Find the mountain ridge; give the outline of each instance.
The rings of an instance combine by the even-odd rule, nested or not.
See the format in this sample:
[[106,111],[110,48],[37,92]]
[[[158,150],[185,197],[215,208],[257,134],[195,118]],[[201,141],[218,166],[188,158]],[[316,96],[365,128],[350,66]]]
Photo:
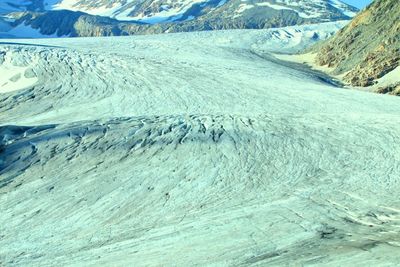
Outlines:
[[70,37],[83,36],[105,36],[126,35],[192,31],[231,29],[259,29],[343,20],[350,19],[359,10],[337,0],[324,1],[316,0],[254,0],[250,1],[234,0],[210,0],[206,1],[192,0],[185,0],[176,2],[155,0],[139,1],[116,0],[111,3],[102,1],[85,0],[77,1],[68,1],[32,0],[19,5],[14,4],[7,12],[4,2],[0,9],[7,22],[12,28],[28,26],[27,32],[34,30],[41,33],[45,36],[64,36],[67,32]]

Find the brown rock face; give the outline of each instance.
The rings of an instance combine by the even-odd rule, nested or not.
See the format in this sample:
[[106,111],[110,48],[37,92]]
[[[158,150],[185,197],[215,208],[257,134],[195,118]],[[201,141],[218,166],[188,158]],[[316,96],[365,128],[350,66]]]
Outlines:
[[400,82],[393,85],[378,88],[376,92],[384,94],[389,94],[393,95],[400,96]]
[[376,0],[358,15],[343,29],[335,36],[324,43],[314,48],[318,53],[316,59],[316,63],[320,65],[325,65],[335,68],[334,74],[341,74],[346,73],[344,80],[355,86],[369,86],[373,85],[375,80],[382,77],[400,65],[400,0]]

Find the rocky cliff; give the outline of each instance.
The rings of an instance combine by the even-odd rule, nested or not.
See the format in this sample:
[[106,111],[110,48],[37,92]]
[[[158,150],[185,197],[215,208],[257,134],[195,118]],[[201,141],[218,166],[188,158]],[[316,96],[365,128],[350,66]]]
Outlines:
[[382,78],[393,71],[397,71],[400,64],[400,1],[396,0],[376,0],[354,18],[346,27],[339,31],[337,35],[314,48],[318,53],[316,59],[316,63],[321,66],[325,65],[334,68],[333,74],[339,75],[340,74],[344,75],[344,80],[354,86],[376,86],[375,90],[382,93],[400,94],[400,77],[399,77],[386,86],[379,86],[378,80]]

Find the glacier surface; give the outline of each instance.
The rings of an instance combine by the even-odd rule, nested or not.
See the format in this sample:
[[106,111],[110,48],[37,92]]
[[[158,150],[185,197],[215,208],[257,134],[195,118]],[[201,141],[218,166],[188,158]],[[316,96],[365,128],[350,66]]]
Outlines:
[[[344,25],[339,22],[277,29],[183,33],[146,36],[107,38],[4,40],[0,42],[0,67],[20,73],[0,89],[0,265],[13,266],[348,266],[395,266],[400,260],[400,198],[400,103],[398,98],[345,89],[318,72],[274,58],[271,53],[291,53],[319,39],[327,37]],[[8,90],[11,83],[25,78],[34,82],[13,91]]]

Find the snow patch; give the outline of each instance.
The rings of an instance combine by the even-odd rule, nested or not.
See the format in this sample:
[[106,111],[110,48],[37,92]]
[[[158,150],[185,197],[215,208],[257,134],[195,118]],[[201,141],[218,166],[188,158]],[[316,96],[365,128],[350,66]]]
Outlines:
[[5,57],[5,61],[0,66],[0,93],[7,93],[27,88],[32,86],[36,84],[38,80],[37,77],[29,77],[28,72],[31,68],[31,66],[25,66],[27,67],[20,66],[16,66],[12,64],[11,59],[12,55],[10,55]]

